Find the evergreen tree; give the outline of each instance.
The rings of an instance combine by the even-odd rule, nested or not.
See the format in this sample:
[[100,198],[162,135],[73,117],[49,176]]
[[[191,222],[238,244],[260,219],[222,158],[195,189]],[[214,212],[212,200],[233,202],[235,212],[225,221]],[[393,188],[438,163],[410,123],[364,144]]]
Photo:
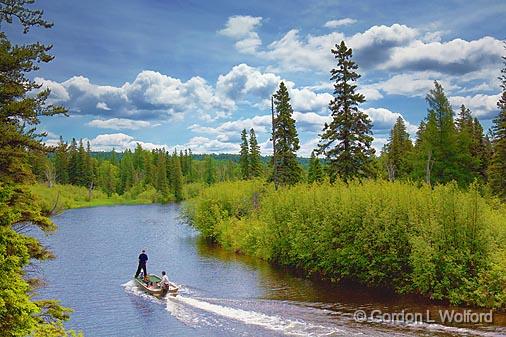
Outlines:
[[319,158],[315,155],[314,151],[312,151],[309,164],[308,173],[308,183],[321,182],[322,182],[324,178],[324,174]]
[[336,45],[331,51],[337,61],[337,67],[331,70],[331,80],[335,81],[334,86],[334,97],[329,104],[332,120],[329,124],[325,123],[318,146],[318,154],[324,154],[329,164],[329,174],[332,182],[339,176],[346,182],[355,177],[361,178],[370,175],[368,169],[374,150],[371,146],[372,140],[371,122],[367,115],[358,109],[359,104],[365,102],[365,97],[361,94],[355,92],[357,86],[355,82],[361,77],[356,71],[359,67],[352,59],[352,50],[342,41],[340,45]]
[[77,143],[75,139],[76,138],[73,138],[69,147],[69,182],[74,185],[78,185],[79,181],[79,156]]
[[386,157],[386,164],[389,179],[392,180],[399,178],[403,178],[409,175],[411,172],[409,157],[413,147],[409,134],[406,130],[406,126],[402,117],[398,117],[390,133],[390,137],[384,149],[384,154]]
[[297,161],[296,153],[300,148],[298,136],[296,128],[295,121],[292,116],[293,110],[290,103],[290,99],[287,88],[283,82],[281,82],[278,90],[274,95],[274,103],[276,114],[274,121],[275,153],[273,160],[275,162],[273,175],[276,177],[277,181],[280,185],[294,184],[302,180],[302,170]]
[[215,169],[214,160],[211,155],[206,155],[204,160],[205,164],[205,180],[206,184],[211,185],[216,182],[216,174]]
[[61,184],[69,184],[69,173],[68,175],[69,167],[69,162],[67,154],[67,150],[68,146],[60,135],[60,140],[55,152],[55,170],[57,182]]
[[441,85],[436,80],[435,88],[430,90],[426,98],[429,107],[424,129],[419,130],[416,151],[416,159],[417,163],[414,174],[419,177],[425,175],[426,182],[431,183],[438,182],[443,183],[459,179],[459,172],[457,150],[457,135],[453,117],[453,111]]
[[165,155],[165,151],[160,150],[157,155],[156,173],[157,177],[156,184],[156,188],[162,195],[166,199],[169,195],[169,181],[167,177],[167,164]]
[[470,110],[463,105],[462,105],[455,121],[457,134],[457,153],[456,153],[458,168],[456,179],[462,186],[466,186],[473,182],[475,178],[479,177],[480,167],[480,146],[482,142],[481,135],[477,138],[474,121]]
[[182,156],[178,157],[176,150],[173,155],[174,166],[174,195],[176,199],[176,201],[181,201],[184,199],[183,194],[183,177],[181,167],[181,160]]
[[249,179],[250,177],[250,167],[249,148],[246,129],[243,129],[241,133],[241,137],[240,156],[239,162],[241,170],[242,179]]
[[249,149],[249,168],[251,177],[260,177],[263,171],[261,159],[260,148],[258,144],[255,132],[253,128],[250,130]]
[[492,191],[502,199],[506,201],[506,57],[503,57],[504,63],[504,67],[501,71],[501,75],[499,78],[501,82],[501,86],[503,91],[497,104],[499,111],[498,115],[493,119],[492,133],[493,131],[492,145],[493,153],[490,162],[489,171],[488,169],[489,183]]
[[87,158],[86,151],[84,147],[82,139],[80,139],[78,150],[77,162],[76,167],[76,172],[77,176],[76,179],[78,185],[82,186],[86,186],[88,182],[89,173],[87,172],[86,161],[87,163]]
[[[35,181],[28,164],[27,157],[30,152],[47,152],[47,148],[41,142],[35,128],[39,123],[41,116],[49,116],[66,112],[63,107],[45,104],[50,93],[48,89],[33,93],[42,87],[34,81],[27,78],[27,73],[33,74],[41,64],[51,61],[53,57],[48,54],[50,47],[39,43],[33,44],[12,46],[5,33],[0,30],[0,215],[0,336],[66,336],[62,322],[69,316],[69,310],[60,306],[56,300],[34,300],[32,284],[37,284],[36,280],[30,280],[25,269],[32,261],[49,259],[53,256],[36,238],[25,235],[22,231],[16,231],[16,224],[35,225],[46,231],[55,230],[55,225],[45,216],[31,194],[24,186]],[[0,29],[4,30],[4,25],[18,19],[26,34],[33,25],[48,29],[53,25],[42,18],[43,11],[29,8],[34,1],[20,0],[0,1]]]
[[121,157],[119,168],[120,168],[119,177],[120,175],[118,186],[118,194],[122,194],[129,190],[133,185],[133,173],[134,169],[131,151],[128,148],[123,154],[122,159]]

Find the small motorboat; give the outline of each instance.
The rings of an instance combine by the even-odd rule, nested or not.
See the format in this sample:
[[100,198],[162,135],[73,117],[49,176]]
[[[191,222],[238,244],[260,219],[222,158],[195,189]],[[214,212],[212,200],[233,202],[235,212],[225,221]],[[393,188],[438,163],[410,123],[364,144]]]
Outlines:
[[154,274],[150,274],[146,277],[140,276],[134,279],[138,286],[146,292],[154,296],[159,297],[163,297],[167,294],[173,295],[173,296],[177,295],[179,289],[177,285],[171,282],[170,282],[168,287],[161,287],[159,284],[162,278]]

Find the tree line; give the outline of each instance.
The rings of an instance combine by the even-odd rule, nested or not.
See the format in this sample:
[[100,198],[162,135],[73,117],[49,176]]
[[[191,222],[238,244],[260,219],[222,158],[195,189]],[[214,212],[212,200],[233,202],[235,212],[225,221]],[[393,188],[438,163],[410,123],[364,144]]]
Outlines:
[[68,144],[60,136],[60,141],[49,156],[42,154],[34,153],[30,155],[30,166],[38,179],[47,183],[50,187],[56,183],[83,186],[89,189],[90,199],[94,189],[100,189],[110,197],[114,194],[122,195],[133,190],[139,193],[153,186],[160,195],[157,201],[164,202],[173,200],[180,201],[185,198],[183,188],[185,184],[196,183],[211,184],[220,181],[232,180],[238,178],[240,174],[237,164],[231,160],[215,160],[211,155],[204,156],[202,160],[195,160],[191,148],[171,153],[162,148],[150,150],[144,149],[138,143],[133,151],[127,148],[122,154],[112,150],[108,156],[96,155],[91,151],[89,141],[85,146],[82,140],[78,142],[74,138]]
[[[372,146],[372,123],[368,115],[359,109],[359,105],[365,102],[365,96],[357,92],[358,66],[352,59],[352,51],[343,41],[331,50],[337,62],[336,68],[332,69],[330,78],[334,83],[333,99],[329,103],[331,121],[324,125],[317,148],[312,152],[306,175],[297,160],[296,152],[300,149],[299,140],[288,91],[282,81],[273,97],[273,157],[271,161],[269,179],[277,185],[291,185],[304,181],[311,183],[320,182],[326,177],[333,183],[337,178],[346,182],[354,179],[383,178],[390,180],[407,179],[434,184],[456,181],[459,186],[467,186],[476,180],[489,186],[490,190],[501,198],[506,198],[506,62],[499,78],[503,92],[498,104],[499,112],[488,135],[484,134],[483,126],[466,105],[461,106],[456,116],[441,84],[436,81],[426,97],[428,106],[427,115],[420,123],[414,142],[410,139],[404,119],[399,117],[390,132],[390,137],[377,157]],[[243,180],[252,177],[249,167],[246,130],[242,131],[241,168]]]

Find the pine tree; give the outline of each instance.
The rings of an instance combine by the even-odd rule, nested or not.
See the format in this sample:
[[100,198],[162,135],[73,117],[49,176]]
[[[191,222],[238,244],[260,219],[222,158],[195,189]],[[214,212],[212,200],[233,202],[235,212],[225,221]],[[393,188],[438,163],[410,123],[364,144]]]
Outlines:
[[491,190],[502,199],[506,201],[506,57],[503,57],[504,63],[504,67],[501,71],[501,75],[499,78],[501,82],[501,86],[503,91],[497,104],[499,111],[498,115],[493,119],[492,133],[493,131],[492,145],[493,153],[490,162],[488,173]]
[[250,177],[250,165],[249,152],[249,148],[246,129],[243,129],[241,133],[241,137],[240,156],[239,162],[241,170],[242,179],[249,179]]
[[322,182],[324,178],[324,174],[319,158],[315,155],[314,151],[312,151],[309,164],[308,173],[308,183],[312,183],[317,182],[317,183]]
[[69,167],[69,162],[67,152],[68,145],[64,142],[63,137],[60,136],[60,140],[55,152],[55,170],[57,182],[61,184],[69,184],[69,177],[68,173]]
[[384,154],[386,157],[386,163],[389,180],[407,177],[411,172],[411,169],[409,161],[409,157],[413,147],[409,134],[406,130],[406,126],[402,117],[398,117],[390,133],[390,137],[384,149]]
[[371,146],[372,140],[371,122],[367,115],[358,109],[359,104],[365,102],[365,97],[361,94],[355,92],[357,86],[355,82],[361,77],[356,71],[359,67],[352,59],[352,50],[342,41],[340,45],[336,45],[331,51],[337,61],[337,67],[331,70],[331,80],[335,81],[334,86],[334,97],[329,104],[332,120],[329,124],[325,123],[318,146],[317,154],[324,154],[329,164],[329,173],[331,182],[339,177],[345,181],[355,178],[361,178],[369,175],[368,169],[374,150]]
[[[50,47],[39,43],[33,44],[12,46],[3,30],[0,35],[0,231],[0,336],[66,336],[62,322],[68,316],[69,310],[60,306],[57,301],[47,300],[37,300],[33,298],[33,284],[37,284],[36,280],[30,280],[25,268],[34,261],[48,259],[53,256],[36,238],[25,235],[26,231],[16,230],[16,225],[20,223],[24,226],[35,225],[48,232],[57,227],[43,214],[41,208],[25,186],[34,182],[34,178],[28,164],[27,158],[30,152],[47,152],[47,147],[41,143],[35,129],[39,122],[41,116],[49,116],[67,112],[63,107],[46,104],[46,100],[50,93],[49,89],[35,93],[41,86],[27,77],[28,72],[31,78],[40,65],[51,61],[53,57],[48,54]],[[0,1],[0,29],[18,19],[26,34],[32,26],[50,28],[52,24],[44,20],[42,11],[30,8],[34,1],[20,0]]]
[[250,129],[249,150],[249,165],[250,173],[251,177],[259,177],[262,175],[263,169],[261,160],[260,147],[258,144],[255,132],[253,128]]
[[273,169],[278,170],[272,174],[276,176],[277,182],[281,185],[294,184],[302,180],[302,170],[297,161],[296,153],[300,148],[298,136],[296,128],[295,121],[292,116],[293,110],[290,103],[290,99],[287,88],[283,82],[281,82],[278,90],[274,95],[274,104],[276,112],[276,116],[274,119],[274,136],[276,141],[275,146],[275,155],[273,159],[276,163]]

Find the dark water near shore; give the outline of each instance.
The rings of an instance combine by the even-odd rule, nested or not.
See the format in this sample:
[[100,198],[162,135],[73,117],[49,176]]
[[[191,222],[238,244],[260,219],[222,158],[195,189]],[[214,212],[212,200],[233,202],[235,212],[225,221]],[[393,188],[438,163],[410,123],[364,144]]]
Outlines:
[[[351,286],[339,286],[302,278],[287,270],[274,267],[262,261],[234,254],[199,240],[198,234],[180,219],[178,205],[143,205],[88,208],[71,210],[52,218],[59,226],[58,232],[41,240],[57,254],[58,259],[40,264],[41,274],[49,285],[39,291],[40,297],[59,298],[63,304],[76,310],[67,326],[84,332],[87,337],[143,336],[319,336],[506,336],[506,315],[494,313],[494,322],[483,324],[452,324],[440,322],[440,310],[454,310],[462,312],[462,308],[433,305],[412,297],[401,297]],[[180,296],[159,300],[139,292],[131,280],[136,268],[138,252],[144,247],[149,255],[148,272],[159,273],[165,269],[172,281],[181,285]],[[363,310],[369,318],[366,322],[358,322],[352,317],[357,310]],[[384,321],[378,313],[371,317],[373,309],[386,313],[399,313],[398,317],[386,316]],[[416,313],[423,321],[414,322],[408,313]]]

